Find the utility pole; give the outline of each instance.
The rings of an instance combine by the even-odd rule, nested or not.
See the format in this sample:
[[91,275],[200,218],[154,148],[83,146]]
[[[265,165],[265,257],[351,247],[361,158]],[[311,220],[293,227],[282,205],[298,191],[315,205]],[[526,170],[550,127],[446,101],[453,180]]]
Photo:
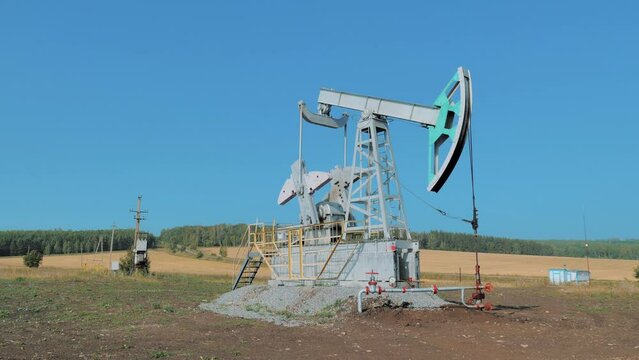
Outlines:
[[149,212],[145,210],[141,210],[141,206],[142,196],[138,194],[137,210],[130,210],[130,212],[134,212],[135,214],[134,218],[136,222],[136,229],[135,227],[133,254],[134,252],[134,264],[136,268],[142,266],[143,268],[147,258],[147,240],[146,236],[142,240],[142,234],[140,230],[140,221],[147,219],[142,215]]
[[[100,252],[102,257],[103,251],[103,240],[104,236],[103,235],[99,235],[98,240],[98,244],[97,242],[96,247],[94,253],[94,261],[97,261],[97,256],[98,252]],[[102,261],[102,259],[99,260]]]
[[141,214],[145,214],[149,212],[145,210],[141,210],[141,206],[142,196],[138,194],[137,210],[132,210],[131,208],[130,212],[134,212],[135,214],[134,218],[136,221],[136,225],[134,237],[134,247],[138,246],[137,245],[137,242],[140,235],[140,221],[147,219]]
[[115,221],[112,226],[112,232],[110,244],[110,251],[109,262],[109,266],[108,264],[110,271],[112,268],[112,255],[114,238],[115,226]]
[[586,222],[585,211],[585,206],[582,211],[583,226],[584,234],[584,239],[585,251],[587,270],[590,278],[589,256],[589,246],[587,238]]

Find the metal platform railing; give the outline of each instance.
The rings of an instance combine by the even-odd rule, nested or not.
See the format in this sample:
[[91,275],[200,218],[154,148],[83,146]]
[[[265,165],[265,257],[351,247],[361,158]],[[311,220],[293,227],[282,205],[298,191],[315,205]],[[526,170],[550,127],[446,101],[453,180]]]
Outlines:
[[354,244],[349,238],[343,239],[342,233],[343,222],[328,223],[304,226],[284,226],[280,227],[261,224],[250,224],[247,229],[247,246],[255,249],[259,252],[277,280],[303,280],[336,279],[346,266],[355,248],[352,244],[347,253],[340,256],[335,256],[338,247],[348,243]]

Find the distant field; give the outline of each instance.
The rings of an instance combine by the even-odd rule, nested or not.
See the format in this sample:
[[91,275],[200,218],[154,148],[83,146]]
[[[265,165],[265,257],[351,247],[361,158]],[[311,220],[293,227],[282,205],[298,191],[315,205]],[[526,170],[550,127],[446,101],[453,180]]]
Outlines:
[[[482,273],[494,275],[547,276],[549,269],[566,267],[570,269],[586,269],[586,259],[580,258],[541,256],[479,253],[479,259]],[[421,250],[420,255],[421,272],[452,273],[459,273],[459,266],[464,274],[474,274],[475,253],[464,252]],[[608,280],[621,280],[633,278],[633,269],[639,264],[638,260],[590,259],[590,268],[593,279]]]
[[[488,275],[538,276],[545,277],[549,268],[560,268],[565,266],[572,269],[586,269],[585,259],[577,258],[498,254],[479,254],[482,273]],[[185,256],[178,256],[162,249],[150,249],[151,268],[153,272],[164,273],[180,273],[202,275],[230,276],[234,275],[233,264],[233,258],[237,252],[238,248],[229,248],[227,260],[203,260]],[[421,250],[420,254],[421,268],[422,272],[433,273],[458,273],[460,267],[463,274],[472,274],[474,270],[474,253],[446,251]],[[639,261],[625,260],[591,259],[590,264],[593,279],[608,280],[614,280],[633,279],[633,268],[639,265]],[[81,268],[81,254],[57,255],[45,256],[41,268],[77,269]],[[12,268],[23,268],[22,257],[0,257],[0,270],[8,270]],[[95,258],[92,254],[82,256],[83,262],[89,266],[106,266],[109,260],[108,252],[102,257]],[[265,278],[270,275],[265,267],[259,272],[259,277]],[[213,252],[217,253],[218,248],[205,248],[201,250],[206,254]],[[113,260],[119,259],[124,253],[123,251],[113,252]]]
[[[149,254],[151,262],[151,271],[161,273],[180,273],[200,275],[214,275],[231,276],[233,273],[233,266],[232,259],[224,261],[217,261],[201,260],[190,257],[174,255],[167,251],[162,249],[150,249]],[[81,257],[83,262],[88,267],[106,267],[109,261],[109,256],[107,251],[104,256],[84,255],[75,254],[69,255],[55,255],[45,256],[40,268],[81,269]],[[0,270],[20,267],[24,267],[22,261],[22,257],[0,257]],[[113,251],[113,261],[117,260],[124,255],[125,251]],[[229,250],[229,256],[235,255],[233,254]],[[202,249],[204,252],[208,249]]]

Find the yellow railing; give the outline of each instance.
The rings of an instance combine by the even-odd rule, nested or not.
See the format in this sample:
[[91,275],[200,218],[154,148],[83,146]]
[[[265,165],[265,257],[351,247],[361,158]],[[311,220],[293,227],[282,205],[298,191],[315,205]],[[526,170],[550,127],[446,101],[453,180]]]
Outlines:
[[243,261],[250,251],[250,243],[248,233],[249,235],[249,228],[247,227],[246,231],[243,233],[238,250],[236,252],[233,264],[233,272],[234,276],[236,275],[238,270],[239,270],[240,262]]
[[[343,222],[335,222],[322,224],[303,226],[278,227],[261,224],[255,224],[249,225],[247,230],[248,246],[253,247],[261,254],[265,262],[277,279],[286,272],[290,280],[316,280],[321,277],[339,245],[344,242],[342,235]],[[315,253],[318,261],[312,262],[305,262],[305,254]],[[305,276],[305,268],[314,267],[314,276]],[[293,256],[300,257],[294,261]],[[282,271],[283,266],[286,270]]]

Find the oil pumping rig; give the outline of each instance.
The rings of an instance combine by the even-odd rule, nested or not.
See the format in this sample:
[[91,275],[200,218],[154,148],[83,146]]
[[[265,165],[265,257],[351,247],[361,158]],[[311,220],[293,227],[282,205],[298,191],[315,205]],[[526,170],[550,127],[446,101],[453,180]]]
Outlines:
[[[277,203],[282,206],[297,197],[300,210],[299,224],[271,226],[257,223],[249,226],[243,244],[248,250],[234,283],[233,288],[251,283],[261,265],[266,264],[271,271],[271,284],[333,284],[357,286],[368,283],[367,294],[372,289],[381,293],[384,285],[390,291],[409,291],[420,288],[419,242],[413,240],[409,230],[391,141],[389,121],[396,120],[412,122],[428,129],[429,158],[427,190],[437,193],[450,176],[461,155],[470,130],[472,103],[472,86],[470,72],[460,67],[431,106],[355,94],[329,89],[321,89],[318,98],[318,113],[311,112],[303,101],[299,101],[300,124],[298,158],[291,166],[291,176],[284,181]],[[304,121],[312,124],[344,131],[344,164],[327,171],[308,171],[302,156]],[[335,118],[331,113],[336,108],[359,112],[351,167],[346,165],[348,113]],[[476,264],[476,284],[472,288],[475,292],[467,303],[474,307],[483,308],[484,290],[490,290],[481,283],[478,264]],[[318,202],[315,198],[316,192],[330,183],[327,194]],[[473,188],[473,220],[468,220],[476,234],[477,222]],[[438,288],[434,286],[423,290],[437,293]]]

